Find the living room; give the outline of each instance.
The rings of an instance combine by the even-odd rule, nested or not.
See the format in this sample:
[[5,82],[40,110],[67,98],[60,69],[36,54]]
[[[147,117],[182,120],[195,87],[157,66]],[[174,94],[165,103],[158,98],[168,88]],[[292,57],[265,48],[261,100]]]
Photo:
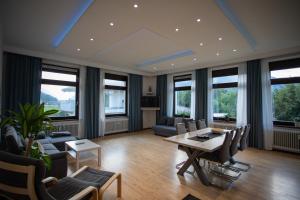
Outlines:
[[260,1],[216,0],[159,1],[123,0],[23,1],[7,0],[0,3],[0,80],[1,127],[0,148],[0,198],[9,199],[181,199],[187,200],[222,199],[299,199],[300,171],[300,27],[299,0],[264,0]]

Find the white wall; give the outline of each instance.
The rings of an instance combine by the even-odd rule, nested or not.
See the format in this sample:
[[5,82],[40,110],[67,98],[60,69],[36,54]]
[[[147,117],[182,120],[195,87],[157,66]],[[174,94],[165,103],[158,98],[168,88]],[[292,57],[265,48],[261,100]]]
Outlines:
[[[148,92],[149,86],[151,87],[152,91],[152,95],[156,95],[156,77],[154,76],[143,76],[143,96],[146,96]],[[143,128],[150,128],[155,125],[156,121],[156,111],[148,110],[147,111],[143,111]]]

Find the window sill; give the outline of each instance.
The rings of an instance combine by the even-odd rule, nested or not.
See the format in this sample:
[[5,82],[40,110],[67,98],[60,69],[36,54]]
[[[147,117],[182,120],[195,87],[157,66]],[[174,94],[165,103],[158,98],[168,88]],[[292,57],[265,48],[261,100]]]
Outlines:
[[233,125],[234,124],[235,126],[236,122],[237,121],[233,121],[219,120],[213,120],[213,123],[217,123],[228,124],[232,124]]
[[300,127],[291,126],[285,125],[273,125],[273,128],[286,128],[300,130]]

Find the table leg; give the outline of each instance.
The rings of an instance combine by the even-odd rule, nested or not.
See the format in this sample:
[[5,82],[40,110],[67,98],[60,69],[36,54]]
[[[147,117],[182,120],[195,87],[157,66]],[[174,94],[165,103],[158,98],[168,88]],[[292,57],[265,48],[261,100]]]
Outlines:
[[79,168],[79,153],[80,152],[76,151],[76,170],[80,169]]
[[101,166],[101,148],[98,148],[98,166]]
[[191,166],[189,165],[193,165],[194,168],[199,178],[204,185],[209,186],[210,184],[210,183],[207,176],[204,172],[202,168],[199,164],[197,160],[197,158],[203,153],[200,151],[196,150],[192,151],[190,148],[184,147],[184,149],[188,156],[188,160],[185,163],[180,169],[177,174],[183,176],[185,171]]

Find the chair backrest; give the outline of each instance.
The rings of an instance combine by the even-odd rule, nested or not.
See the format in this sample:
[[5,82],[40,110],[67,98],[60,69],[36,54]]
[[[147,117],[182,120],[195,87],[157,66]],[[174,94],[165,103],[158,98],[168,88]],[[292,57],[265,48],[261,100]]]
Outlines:
[[183,123],[177,123],[176,126],[176,131],[178,135],[181,134],[183,134],[187,132],[186,127],[185,129],[185,124]]
[[230,146],[231,144],[234,131],[233,129],[232,131],[228,132],[226,132],[226,135],[223,143],[221,148],[219,150],[219,160],[221,163],[225,163],[226,162],[231,158],[230,153]]
[[241,138],[241,134],[243,130],[243,127],[235,129],[235,134],[231,143],[230,150],[230,154],[232,158],[238,151],[238,146]]
[[243,151],[243,150],[247,148],[248,145],[247,144],[249,134],[250,130],[250,124],[249,124],[245,126],[244,129],[243,133],[240,140],[240,145],[239,150]]
[[207,126],[205,120],[206,119],[201,119],[197,121],[197,123],[198,129],[202,129],[207,128]]
[[197,131],[196,121],[195,123],[195,121],[192,121],[188,122],[188,131],[190,132]]
[[45,167],[43,161],[13,154],[4,151],[0,151],[0,198],[2,194],[2,196],[7,198],[16,199],[33,199],[31,200],[43,199],[47,193],[43,184],[41,184],[41,180],[44,178],[45,172]]

